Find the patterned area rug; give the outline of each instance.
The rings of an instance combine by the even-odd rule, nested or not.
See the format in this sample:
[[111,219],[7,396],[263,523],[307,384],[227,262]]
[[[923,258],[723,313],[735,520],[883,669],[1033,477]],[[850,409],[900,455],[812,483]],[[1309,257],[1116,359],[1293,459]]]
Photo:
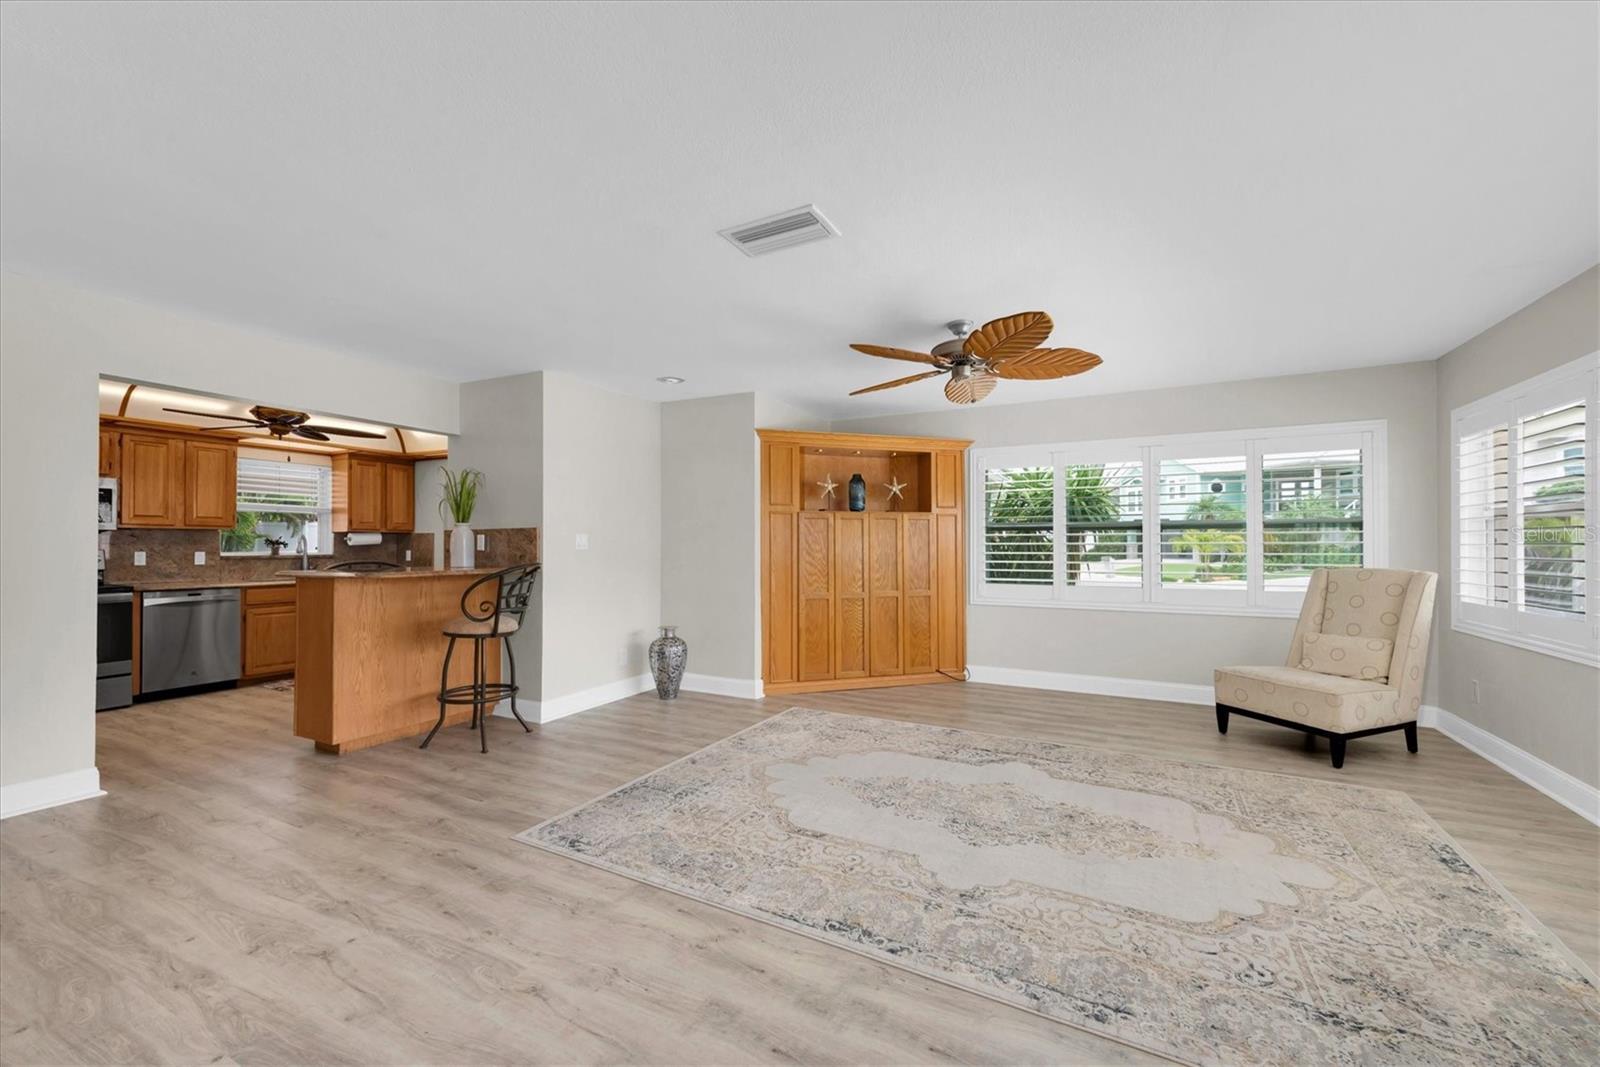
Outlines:
[[518,835],[518,840],[844,947],[1148,1050],[1193,1063],[1600,1063],[1600,999],[1592,976],[1403,793],[795,708]]

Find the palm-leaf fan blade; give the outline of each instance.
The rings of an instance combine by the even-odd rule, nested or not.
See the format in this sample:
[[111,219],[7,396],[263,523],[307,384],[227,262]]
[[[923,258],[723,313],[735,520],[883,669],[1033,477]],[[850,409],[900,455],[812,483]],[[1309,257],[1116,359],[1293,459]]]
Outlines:
[[989,363],[993,374],[1001,378],[1020,380],[1041,380],[1061,378],[1082,373],[1102,364],[1102,357],[1083,350],[1071,348],[1036,349]]
[[968,336],[963,345],[964,351],[972,356],[992,361],[1010,357],[1034,349],[1045,341],[1053,328],[1053,322],[1047,313],[1038,311],[1016,314],[991,321]]
[[324,434],[375,439],[386,439],[388,434],[311,424],[302,424],[294,428],[298,432],[310,430]]
[[979,402],[988,396],[996,386],[996,379],[986,374],[973,374],[963,377],[953,377],[944,387],[945,396],[950,402],[958,404],[970,404]]
[[947,373],[943,370],[935,370],[908,376],[850,392],[849,396],[855,396],[905,385]]
[[861,353],[879,357],[916,362],[938,366],[943,365],[940,360],[930,354],[892,347],[868,344],[850,344],[850,348]]

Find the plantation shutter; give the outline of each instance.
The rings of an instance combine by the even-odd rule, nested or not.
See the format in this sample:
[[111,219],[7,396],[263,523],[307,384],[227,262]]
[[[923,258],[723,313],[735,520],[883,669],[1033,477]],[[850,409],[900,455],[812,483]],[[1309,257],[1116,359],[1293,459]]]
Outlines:
[[1526,610],[1584,616],[1587,559],[1585,536],[1587,439],[1586,434],[1587,405],[1580,400],[1521,417],[1517,426],[1517,492],[1522,534],[1518,561],[1519,607]]
[[276,460],[242,458],[238,459],[237,508],[243,510],[315,516],[331,509],[331,471],[326,467]]
[[1054,468],[1050,465],[988,469],[984,471],[984,579],[987,583],[1011,587],[1026,586],[1051,587],[1054,575]]
[[1509,601],[1510,575],[1510,520],[1508,428],[1504,423],[1458,435],[1458,599],[1464,604],[1487,606],[1506,605]]
[[1364,462],[1361,448],[1325,448],[1320,450],[1264,452],[1261,458],[1262,550],[1264,587],[1269,590],[1306,589],[1312,568],[1361,566],[1366,561],[1364,509]]

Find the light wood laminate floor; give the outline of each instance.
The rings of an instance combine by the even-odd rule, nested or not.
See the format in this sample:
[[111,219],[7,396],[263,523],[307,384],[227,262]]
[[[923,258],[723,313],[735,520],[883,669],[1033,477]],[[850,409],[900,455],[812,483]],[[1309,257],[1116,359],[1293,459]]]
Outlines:
[[1344,771],[1301,749],[1299,734],[1238,718],[1221,738],[1210,708],[967,684],[851,692],[756,702],[689,694],[670,704],[645,694],[522,733],[511,720],[493,720],[487,757],[465,727],[446,730],[426,753],[405,741],[342,757],[321,756],[290,736],[290,694],[257,688],[179,699],[99,716],[98,763],[109,796],[0,823],[0,1061],[10,1064],[80,1062],[936,1062],[1150,1062],[1149,1055],[790,933],[514,843],[510,835],[794,704],[1405,790],[1593,967],[1600,956],[1600,830],[1433,731],[1422,731],[1420,756],[1409,757],[1398,734],[1353,742]]

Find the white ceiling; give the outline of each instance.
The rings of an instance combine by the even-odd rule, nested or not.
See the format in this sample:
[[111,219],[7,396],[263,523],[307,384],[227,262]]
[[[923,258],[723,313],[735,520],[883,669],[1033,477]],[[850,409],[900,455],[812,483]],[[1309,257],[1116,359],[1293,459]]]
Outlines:
[[[172,4],[6,3],[0,23],[0,256],[4,265],[365,353],[458,380],[557,367],[623,391],[664,398],[761,389],[833,417],[942,406],[937,381],[849,401],[844,393],[915,369],[850,353],[851,340],[925,348],[943,339],[941,322],[1044,308],[1058,323],[1052,342],[1101,352],[1103,368],[1059,383],[1002,383],[990,403],[1433,358],[1597,261],[1597,7],[1593,4],[498,4]],[[750,260],[716,237],[718,229],[814,200],[845,236]]]

